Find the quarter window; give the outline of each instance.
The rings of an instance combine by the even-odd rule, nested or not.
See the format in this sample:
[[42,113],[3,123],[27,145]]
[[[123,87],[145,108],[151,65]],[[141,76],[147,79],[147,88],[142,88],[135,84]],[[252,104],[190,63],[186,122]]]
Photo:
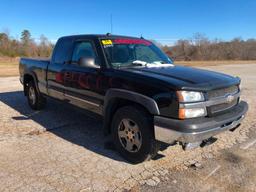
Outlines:
[[72,39],[60,39],[57,43],[55,48],[54,51],[53,62],[57,64],[64,64],[64,63],[69,61],[71,56],[72,44]]

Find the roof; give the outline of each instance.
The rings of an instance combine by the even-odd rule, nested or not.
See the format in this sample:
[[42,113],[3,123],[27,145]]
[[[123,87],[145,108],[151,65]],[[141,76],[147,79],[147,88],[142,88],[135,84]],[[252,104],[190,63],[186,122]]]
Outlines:
[[82,39],[91,38],[95,39],[104,38],[126,38],[137,39],[141,39],[137,37],[126,36],[120,35],[104,34],[82,34],[80,35],[74,35],[61,37],[61,39],[63,38],[68,39],[66,38],[77,39]]

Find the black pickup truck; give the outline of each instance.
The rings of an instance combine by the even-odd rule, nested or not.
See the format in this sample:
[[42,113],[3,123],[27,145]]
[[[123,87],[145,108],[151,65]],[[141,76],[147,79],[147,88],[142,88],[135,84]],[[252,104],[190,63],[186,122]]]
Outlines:
[[164,54],[160,49],[151,42],[145,39],[107,34],[108,35],[80,35],[63,37],[59,39],[53,52],[51,60],[41,60],[21,58],[20,63],[20,80],[23,85],[25,95],[31,108],[38,111],[44,107],[47,97],[55,98],[102,115],[104,120],[104,134],[111,135],[116,148],[124,158],[133,163],[138,163],[150,159],[156,155],[161,143],[173,144],[177,143],[182,145],[185,150],[208,144],[214,141],[213,136],[227,130],[234,131],[240,124],[248,109],[247,103],[240,100],[240,78],[210,71],[174,65],[171,59]]

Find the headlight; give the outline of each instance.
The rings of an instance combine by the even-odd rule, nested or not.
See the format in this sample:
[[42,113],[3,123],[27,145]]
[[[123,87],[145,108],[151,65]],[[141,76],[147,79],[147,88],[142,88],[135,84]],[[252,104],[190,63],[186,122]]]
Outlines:
[[[190,91],[177,91],[177,95],[180,103],[186,104],[187,103],[197,102],[201,102],[205,100],[204,96],[202,92]],[[179,109],[179,118],[182,119],[192,118],[206,116],[207,114],[206,108],[204,107],[200,107],[190,108],[192,107],[186,108],[186,105],[185,105]]]
[[206,116],[207,114],[206,109],[204,108],[190,108],[188,109],[184,108],[180,108],[179,111],[179,118],[182,119],[192,118]]
[[189,91],[177,91],[177,95],[179,100],[179,102],[197,102],[204,101],[204,97],[203,93],[199,92]]
[[242,84],[240,82],[239,86],[239,90],[241,93],[242,89]]

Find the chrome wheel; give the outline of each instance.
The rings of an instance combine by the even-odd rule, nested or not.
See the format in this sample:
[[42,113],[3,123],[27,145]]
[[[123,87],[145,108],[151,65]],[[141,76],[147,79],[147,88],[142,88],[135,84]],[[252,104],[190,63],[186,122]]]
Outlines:
[[34,105],[36,102],[36,96],[35,92],[34,87],[30,86],[32,87],[29,87],[29,93],[28,91],[29,100],[32,102],[30,103]]
[[137,124],[133,121],[129,119],[123,119],[120,123],[118,128],[118,132],[119,140],[123,147],[129,152],[137,152],[141,148],[142,140],[141,133]]

